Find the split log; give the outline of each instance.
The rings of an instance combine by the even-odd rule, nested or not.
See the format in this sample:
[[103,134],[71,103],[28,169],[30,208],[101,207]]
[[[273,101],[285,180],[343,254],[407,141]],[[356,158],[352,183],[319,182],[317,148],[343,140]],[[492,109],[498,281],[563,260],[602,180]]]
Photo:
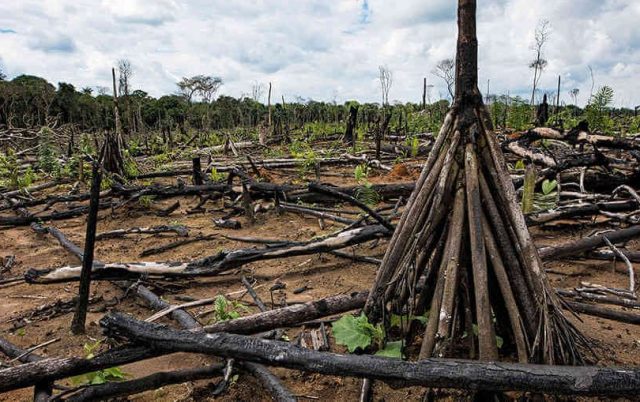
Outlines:
[[[472,390],[499,391],[519,391],[541,393],[582,395],[635,396],[640,388],[640,368],[611,368],[556,366],[443,359],[427,359],[415,362],[365,355],[343,355],[300,348],[287,343],[225,333],[207,334],[175,330],[155,324],[142,322],[120,313],[110,313],[101,320],[101,325],[110,336],[122,337],[144,343],[161,350],[211,354],[300,370],[315,372],[323,374],[370,378],[387,382],[399,382],[403,385]],[[10,375],[32,373],[42,375],[39,367],[24,367],[0,371],[0,391]],[[28,376],[31,381],[37,376]]]

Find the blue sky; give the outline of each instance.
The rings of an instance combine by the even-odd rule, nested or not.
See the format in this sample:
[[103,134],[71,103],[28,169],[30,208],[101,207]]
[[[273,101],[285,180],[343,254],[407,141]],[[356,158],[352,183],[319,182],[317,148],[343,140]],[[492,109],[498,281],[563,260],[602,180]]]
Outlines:
[[[78,86],[109,86],[110,69],[119,58],[129,58],[134,68],[133,87],[146,90],[155,96],[176,91],[175,82],[183,76],[206,74],[221,76],[225,83],[220,93],[235,96],[250,93],[253,83],[273,83],[274,99],[294,99],[298,98],[343,102],[347,100],[374,101],[379,100],[378,65],[386,65],[394,74],[389,99],[401,101],[420,101],[423,76],[433,86],[430,94],[432,101],[446,95],[444,83],[431,73],[438,60],[454,56],[456,30],[454,1],[450,0],[133,0],[22,0],[0,2],[0,67],[10,77],[24,73],[40,75],[52,82],[70,82]],[[531,47],[536,26],[541,19],[549,19],[552,33],[544,54],[549,63],[541,79],[541,87],[554,92],[558,74],[563,77],[562,100],[569,103],[568,90],[580,88],[579,103],[586,103],[592,84],[588,66],[592,66],[596,88],[607,84],[615,89],[615,106],[640,105],[640,0],[478,0],[479,71],[481,91],[485,92],[487,79],[491,81],[491,93],[528,95],[533,74],[528,65],[534,56]]]

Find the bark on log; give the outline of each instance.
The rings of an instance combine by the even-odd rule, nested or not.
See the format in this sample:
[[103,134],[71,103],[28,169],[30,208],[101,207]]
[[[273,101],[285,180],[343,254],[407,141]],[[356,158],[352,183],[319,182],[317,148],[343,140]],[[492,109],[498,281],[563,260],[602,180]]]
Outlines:
[[638,313],[616,310],[592,304],[571,301],[565,300],[565,302],[572,310],[576,312],[599,317],[621,322],[629,323],[631,324],[640,325],[640,314]]
[[574,242],[552,247],[544,247],[539,250],[539,254],[542,259],[547,260],[557,259],[582,253],[606,245],[605,237],[614,244],[625,241],[640,235],[640,225],[636,225],[628,228],[605,233],[599,235],[582,238]]
[[[389,231],[381,225],[372,225],[343,232],[338,235],[299,245],[267,248],[263,249],[243,249],[232,251],[226,251],[188,263],[156,262],[122,263],[111,263],[93,267],[92,276],[93,280],[137,278],[142,275],[177,277],[202,276],[214,276],[226,271],[254,261],[320,253],[332,251],[379,238],[389,236]],[[74,281],[79,279],[80,267],[68,266],[56,269],[29,269],[25,274],[25,280],[30,283],[49,283]]]
[[119,349],[115,349],[90,359],[73,357],[69,358],[48,358],[14,367],[0,370],[0,392],[6,392],[12,390],[36,385],[40,383],[51,382],[59,379],[116,366],[130,363],[170,353],[158,350],[154,350],[144,347],[125,347]]
[[[407,362],[397,359],[363,355],[344,355],[303,349],[287,343],[225,333],[207,334],[175,330],[155,324],[142,322],[120,313],[110,313],[100,321],[107,334],[143,342],[155,348],[164,350],[211,354],[324,374],[369,378],[389,382],[400,382],[404,385],[473,390],[500,391],[518,391],[559,394],[636,396],[640,385],[640,368],[612,368],[557,366],[489,362],[483,363],[469,360],[427,359],[417,362]],[[0,385],[4,383],[3,379],[8,373],[0,372]]]
[[349,295],[339,295],[305,303],[259,313],[252,315],[239,318],[232,320],[222,321],[204,327],[204,331],[209,333],[220,332],[228,332],[240,334],[253,334],[287,326],[299,324],[303,322],[353,310],[363,306],[369,292],[360,292]]
[[[4,338],[0,337],[0,351],[12,359],[19,358],[18,360],[23,363],[36,362],[44,358],[34,353],[26,353],[27,351],[12,344]],[[41,383],[35,384],[34,391],[34,402],[48,402],[52,392],[52,382],[43,382]]]
[[110,398],[135,394],[173,384],[177,384],[185,382],[206,379],[221,375],[224,368],[224,364],[217,364],[205,367],[167,372],[158,372],[145,377],[123,382],[109,382],[104,384],[82,388],[79,392],[63,396],[57,400],[72,402],[78,402],[104,400]]

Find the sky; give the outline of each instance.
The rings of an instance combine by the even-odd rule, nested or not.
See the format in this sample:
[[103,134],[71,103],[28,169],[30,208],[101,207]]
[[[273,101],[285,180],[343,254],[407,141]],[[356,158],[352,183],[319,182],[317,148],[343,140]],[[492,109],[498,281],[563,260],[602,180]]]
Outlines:
[[[10,78],[22,74],[39,75],[53,83],[68,82],[78,87],[110,86],[110,70],[118,59],[127,58],[135,69],[131,87],[144,90],[153,96],[174,93],[181,77],[202,74],[222,77],[224,84],[219,94],[234,96],[249,95],[254,84],[273,85],[273,99],[332,101],[340,103],[353,99],[363,102],[381,100],[378,67],[384,65],[394,74],[389,101],[421,101],[423,77],[427,77],[432,101],[448,95],[444,82],[431,73],[438,61],[455,56],[456,1],[450,0],[5,0],[0,2],[0,68]],[[530,97],[533,72],[528,66],[535,56],[532,48],[536,26],[544,19],[550,22],[551,35],[544,49],[544,58],[549,61],[540,81],[543,90],[555,93],[558,75],[562,77],[561,102],[572,103],[569,90],[579,88],[578,104],[585,104],[592,89],[591,66],[595,89],[606,84],[615,90],[614,106],[640,106],[640,0],[478,0],[479,79],[481,92],[486,93],[488,79],[491,94],[508,94]]]

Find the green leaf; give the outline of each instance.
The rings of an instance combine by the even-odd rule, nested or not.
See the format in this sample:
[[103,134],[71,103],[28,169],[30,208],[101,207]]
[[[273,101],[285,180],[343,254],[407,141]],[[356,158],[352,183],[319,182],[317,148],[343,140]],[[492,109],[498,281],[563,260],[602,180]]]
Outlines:
[[545,179],[542,184],[542,190],[544,195],[548,195],[557,188],[557,181],[555,180],[549,181],[551,180]]
[[96,375],[91,379],[90,384],[93,385],[98,385],[106,383],[107,381],[103,373],[101,372],[96,372]]
[[353,352],[358,348],[365,348],[371,344],[372,338],[371,328],[367,329],[364,324],[365,323],[374,328],[371,324],[368,323],[366,316],[362,315],[358,317],[354,317],[353,315],[347,314],[334,323],[332,325],[333,334],[337,343],[346,346],[349,352]]
[[402,341],[394,341],[392,342],[387,342],[387,343],[384,349],[382,349],[375,353],[376,356],[379,356],[393,358],[403,358],[402,351]]

